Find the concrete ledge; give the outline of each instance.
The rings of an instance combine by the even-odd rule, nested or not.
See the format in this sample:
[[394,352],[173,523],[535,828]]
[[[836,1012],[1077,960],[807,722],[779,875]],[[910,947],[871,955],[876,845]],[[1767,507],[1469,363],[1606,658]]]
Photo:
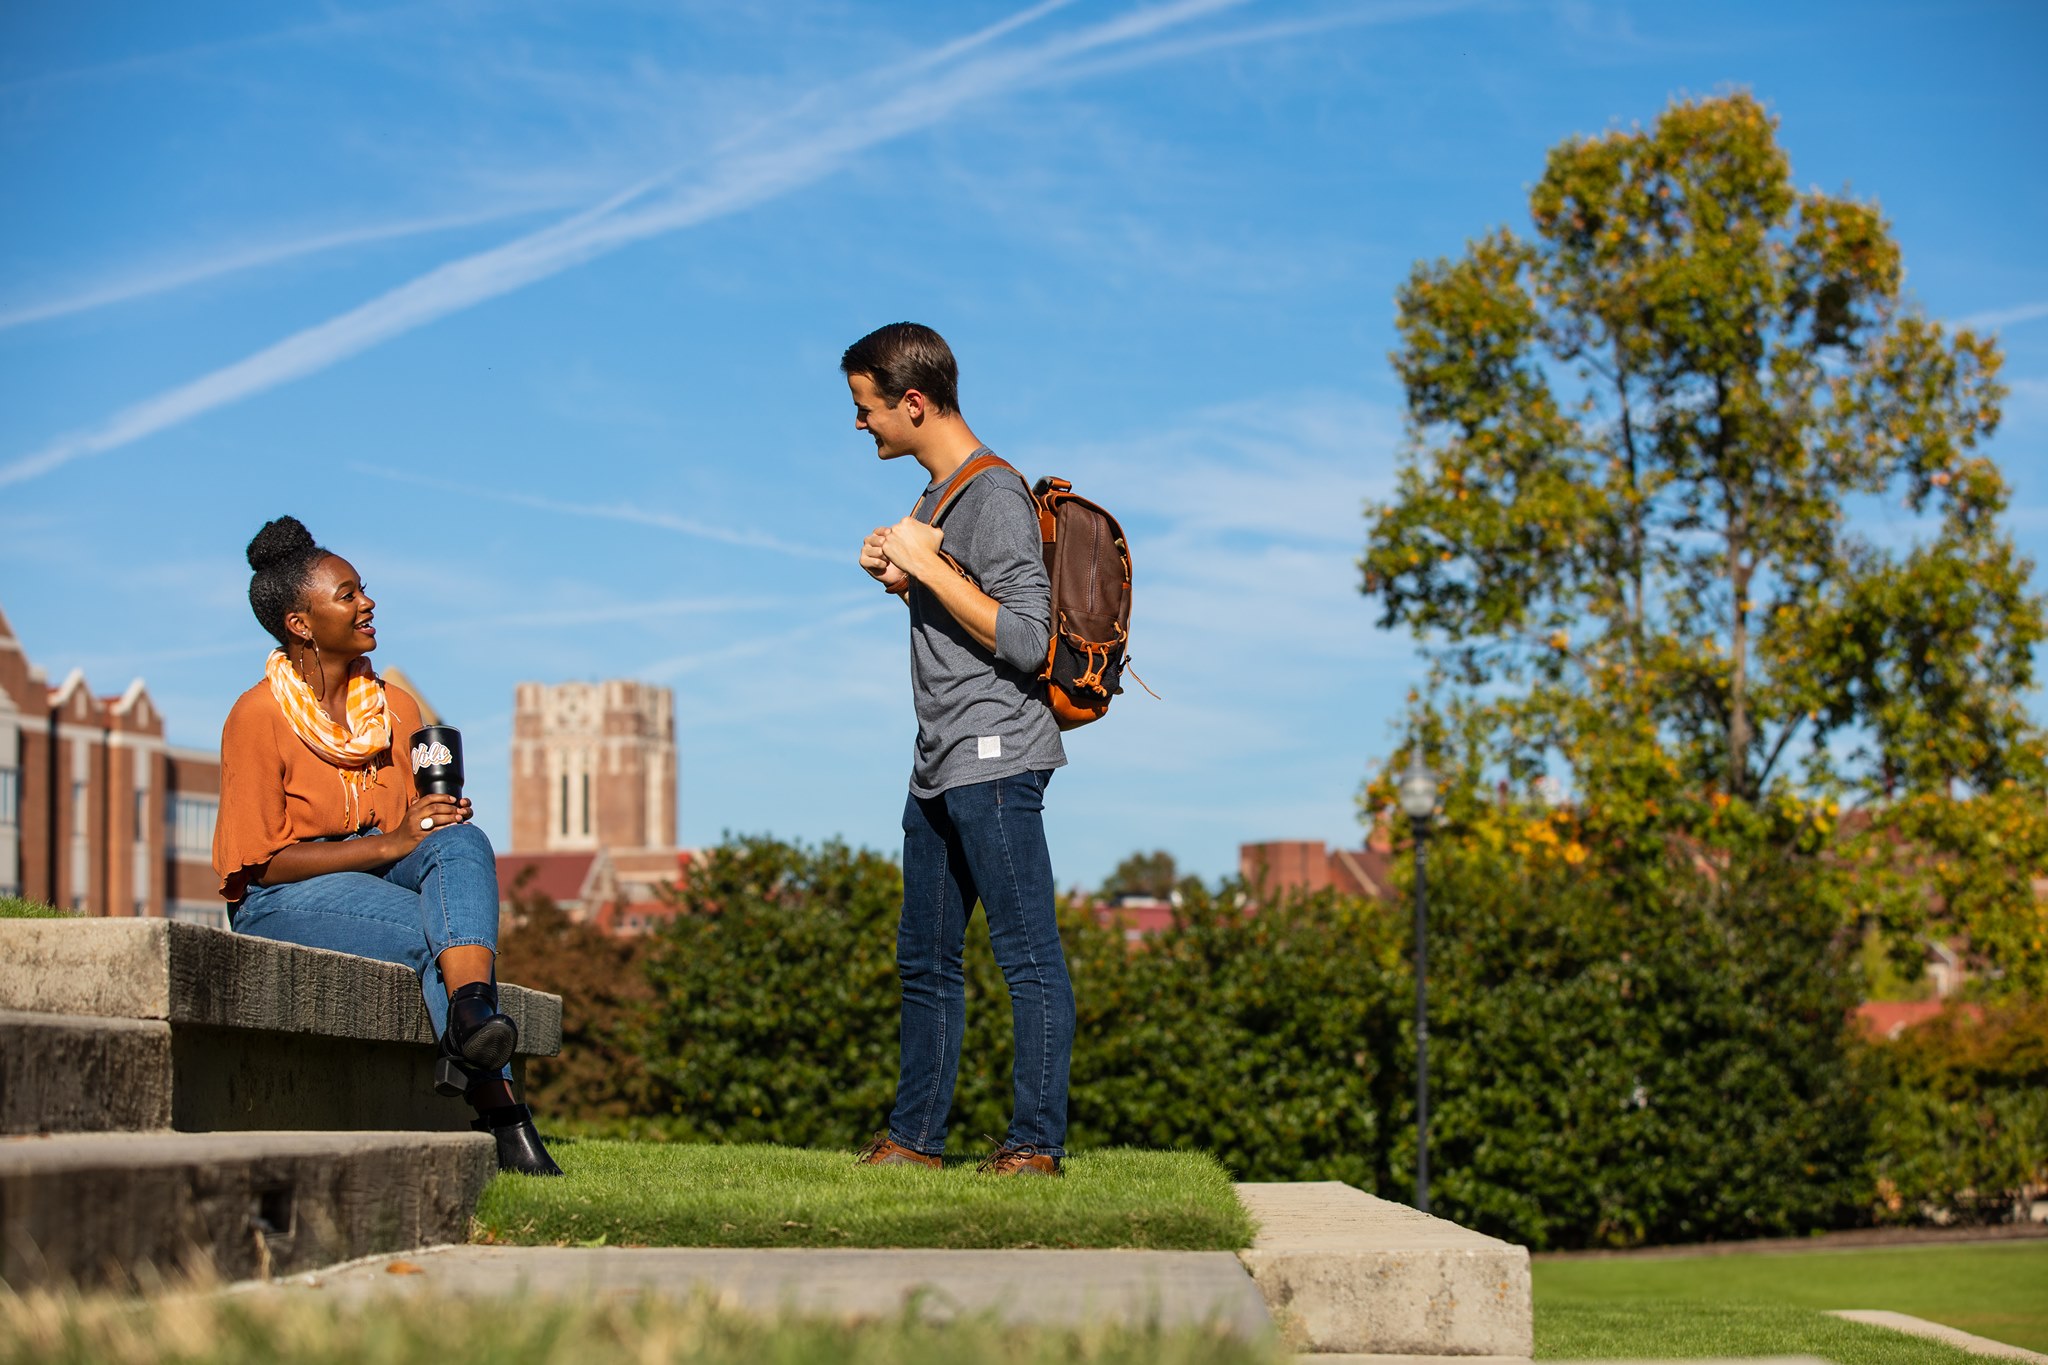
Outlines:
[[[1305,1353],[1294,1356],[1297,1365],[1446,1365],[1447,1360],[1455,1361],[1455,1365],[1534,1365],[1530,1357],[1484,1356],[1464,1356],[1447,1358],[1442,1356],[1405,1354],[1398,1355],[1346,1353]],[[1650,1362],[1579,1362],[1578,1365],[1650,1365]],[[1827,1365],[1826,1362],[1802,1360],[1792,1365]],[[1744,1365],[1784,1365],[1784,1362],[1745,1362]],[[1716,1365],[1715,1362],[1687,1361],[1683,1365]]]
[[0,1134],[166,1129],[172,1123],[171,1036],[169,1024],[159,1020],[118,1020],[0,1010]]
[[[435,1043],[414,973],[396,964],[247,936],[209,927],[157,919],[63,919],[59,920],[0,920],[0,1009],[130,1019],[399,1043]],[[501,988],[501,1008],[519,1024],[521,1055],[553,1056],[561,1047],[561,997],[508,985]]]
[[[378,1259],[315,1276],[322,1299],[356,1301],[395,1293],[499,1297],[541,1295],[580,1299],[599,1294],[644,1293],[682,1297],[701,1291],[748,1310],[771,1313],[787,1309],[838,1316],[889,1318],[913,1310],[928,1321],[986,1312],[1012,1323],[1208,1324],[1243,1339],[1269,1340],[1273,1325],[1259,1294],[1231,1253],[1122,1250],[1014,1250],[591,1248],[456,1246],[404,1258],[421,1273],[393,1276]],[[313,1288],[298,1279],[269,1293]]]
[[1533,1352],[1531,1283],[1527,1250],[1334,1182],[1239,1185],[1238,1196],[1261,1227],[1252,1247],[1239,1254],[1289,1341],[1297,1350],[1372,1355],[1529,1357]]
[[40,1286],[128,1286],[151,1277],[194,1273],[226,1279],[268,1278],[363,1256],[464,1239],[478,1194],[495,1169],[495,1147],[487,1134],[358,1133],[104,1134],[0,1139],[0,1282],[17,1292]]

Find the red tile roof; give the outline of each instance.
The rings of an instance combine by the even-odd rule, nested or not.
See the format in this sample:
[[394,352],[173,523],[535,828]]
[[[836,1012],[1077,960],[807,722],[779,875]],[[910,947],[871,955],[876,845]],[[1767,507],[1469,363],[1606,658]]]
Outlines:
[[582,898],[596,851],[551,853],[501,854],[496,857],[500,891],[509,894],[519,883],[519,877],[529,868],[533,869],[532,878],[524,885],[523,890],[542,895],[560,904],[574,903]]
[[[1853,1012],[1868,1038],[1880,1040],[1894,1039],[1907,1030],[1940,1017],[1952,1005],[1943,999],[1905,1002],[1865,1002]],[[1972,1004],[1952,1006],[1981,1018],[1981,1008]]]

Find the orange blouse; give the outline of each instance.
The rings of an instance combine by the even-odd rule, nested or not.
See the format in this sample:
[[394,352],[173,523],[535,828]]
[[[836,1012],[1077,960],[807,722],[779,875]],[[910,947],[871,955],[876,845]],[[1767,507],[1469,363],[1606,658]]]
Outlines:
[[[305,839],[354,833],[340,771],[299,739],[278,705],[267,680],[254,685],[237,700],[224,725],[221,746],[221,796],[211,858],[226,901],[240,902],[253,872],[285,848]],[[372,762],[372,778],[360,801],[360,828],[396,829],[416,795],[407,750],[411,736],[422,724],[417,702],[403,687],[385,685],[386,707],[391,726],[392,748]]]

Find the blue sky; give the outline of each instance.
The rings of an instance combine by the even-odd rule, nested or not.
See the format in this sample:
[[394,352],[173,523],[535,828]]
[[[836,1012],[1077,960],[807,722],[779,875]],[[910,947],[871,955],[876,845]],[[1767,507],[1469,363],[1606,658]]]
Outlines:
[[1546,149],[1565,136],[1653,118],[1673,96],[1747,87],[1773,107],[1799,183],[1878,199],[1894,225],[1921,308],[2000,330],[2013,394],[1994,450],[2016,484],[2012,524],[2031,557],[2048,555],[2048,196],[2038,75],[2048,11],[2031,4],[1181,3],[709,3],[123,4],[14,0],[0,26],[0,605],[52,680],[80,665],[101,692],[144,676],[181,744],[212,745],[231,699],[258,677],[267,642],[246,609],[243,546],[263,519],[290,510],[361,569],[379,602],[380,664],[402,666],[463,731],[484,826],[501,836],[513,684],[632,675],[677,689],[684,843],[748,831],[895,848],[912,732],[902,615],[852,565],[860,535],[908,506],[922,478],[854,433],[836,356],[870,327],[908,317],[940,328],[963,360],[963,410],[984,439],[1029,473],[1062,473],[1125,517],[1138,565],[1135,665],[1165,700],[1134,694],[1071,742],[1047,812],[1059,880],[1092,885],[1131,849],[1163,847],[1209,878],[1231,870],[1242,839],[1358,840],[1353,797],[1422,668],[1408,639],[1379,633],[1355,583],[1362,500],[1387,490],[1400,446],[1400,395],[1388,371],[1393,292],[1409,268],[1503,222],[1519,227]]

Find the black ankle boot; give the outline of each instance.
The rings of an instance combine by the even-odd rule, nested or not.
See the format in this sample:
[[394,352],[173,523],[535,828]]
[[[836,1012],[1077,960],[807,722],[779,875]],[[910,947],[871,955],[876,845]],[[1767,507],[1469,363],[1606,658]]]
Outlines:
[[523,1103],[480,1110],[471,1128],[491,1133],[496,1142],[499,1170],[535,1176],[560,1176],[565,1174],[548,1153],[534,1125],[530,1109]]
[[445,1056],[463,1066],[482,1072],[496,1072],[509,1061],[515,1049],[518,1035],[516,1024],[510,1017],[499,1012],[495,982],[475,982],[457,989],[450,997],[447,1026],[442,1039],[442,1049]]

